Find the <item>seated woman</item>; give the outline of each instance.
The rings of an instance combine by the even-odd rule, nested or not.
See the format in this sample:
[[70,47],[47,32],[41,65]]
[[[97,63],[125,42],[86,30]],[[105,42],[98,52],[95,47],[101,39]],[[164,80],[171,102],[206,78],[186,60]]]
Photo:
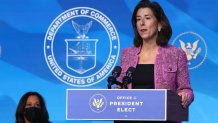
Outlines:
[[38,93],[36,92],[26,92],[21,98],[18,105],[16,112],[16,123],[50,123],[49,118],[49,117],[45,104],[43,97]]

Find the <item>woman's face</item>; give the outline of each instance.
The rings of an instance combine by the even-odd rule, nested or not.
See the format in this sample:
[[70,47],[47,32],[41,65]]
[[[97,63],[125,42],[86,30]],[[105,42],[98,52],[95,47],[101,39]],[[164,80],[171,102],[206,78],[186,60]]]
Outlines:
[[34,107],[40,108],[40,102],[37,96],[35,95],[30,95],[27,100],[25,107],[25,108]]
[[40,102],[38,96],[34,95],[30,95],[27,100],[25,107],[24,114],[25,123],[29,123],[35,121],[33,122],[38,121],[39,121],[42,113],[41,114],[41,110],[40,107],[41,109]]
[[150,40],[155,39],[155,41],[156,41],[158,29],[158,26],[160,26],[158,23],[158,22],[151,9],[149,8],[141,8],[137,11],[136,18],[136,24],[137,30],[139,34],[143,40]]

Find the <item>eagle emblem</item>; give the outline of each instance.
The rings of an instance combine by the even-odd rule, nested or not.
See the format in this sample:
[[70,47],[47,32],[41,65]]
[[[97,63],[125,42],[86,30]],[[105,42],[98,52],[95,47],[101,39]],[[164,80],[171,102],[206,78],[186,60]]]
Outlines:
[[185,52],[187,56],[188,61],[189,60],[196,59],[198,55],[201,51],[201,48],[197,48],[198,46],[198,44],[199,40],[197,40],[192,44],[189,42],[188,41],[185,45],[184,41],[180,40],[179,40],[181,47]]
[[95,99],[94,97],[93,106],[96,107],[98,109],[102,107],[104,103],[103,100],[103,98],[99,99]]
[[78,35],[77,38],[80,39],[86,39],[89,37],[87,36],[85,35],[87,34],[89,30],[92,25],[92,21],[89,22],[84,25],[80,25],[73,21],[72,20],[72,24],[74,28]]

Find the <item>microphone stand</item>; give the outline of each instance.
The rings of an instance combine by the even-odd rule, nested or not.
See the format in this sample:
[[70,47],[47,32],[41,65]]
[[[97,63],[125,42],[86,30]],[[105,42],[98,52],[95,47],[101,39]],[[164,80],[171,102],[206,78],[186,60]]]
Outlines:
[[116,80],[116,78],[112,76],[110,76],[107,81],[108,81],[108,86],[107,84],[109,90],[110,88],[111,90],[111,87],[114,83]]
[[131,83],[131,78],[127,76],[124,76],[123,81],[123,87],[121,88],[126,89],[128,89],[127,85],[130,83]]

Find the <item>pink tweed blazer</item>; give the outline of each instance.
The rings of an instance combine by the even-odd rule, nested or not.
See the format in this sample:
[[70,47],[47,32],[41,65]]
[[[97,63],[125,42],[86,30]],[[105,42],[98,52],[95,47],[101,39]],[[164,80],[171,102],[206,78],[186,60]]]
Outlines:
[[[165,47],[159,47],[158,51],[158,55],[156,57],[154,67],[154,83],[155,89],[164,89],[173,90],[177,92],[185,92],[189,94],[190,98],[189,100],[189,104],[192,102],[194,98],[193,91],[190,85],[189,72],[188,73],[187,58],[185,53],[182,49],[171,46],[173,45],[169,45]],[[125,73],[130,66],[135,67],[138,63],[138,54],[140,53],[141,47],[136,47],[133,46],[123,49],[121,59],[121,63],[120,63],[122,70],[120,77],[117,79],[121,82],[122,78],[124,77],[126,73]],[[131,89],[132,87],[132,83],[128,84],[128,88]]]

